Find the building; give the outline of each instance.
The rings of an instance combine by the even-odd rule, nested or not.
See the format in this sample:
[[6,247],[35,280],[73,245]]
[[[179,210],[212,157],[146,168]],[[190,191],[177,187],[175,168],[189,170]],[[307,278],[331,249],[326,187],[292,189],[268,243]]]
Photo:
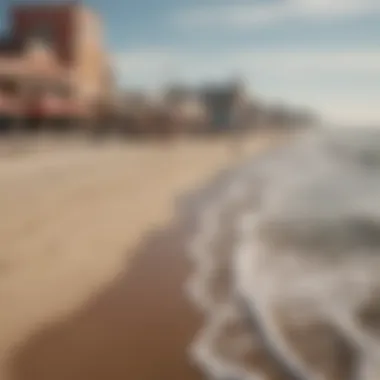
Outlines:
[[78,1],[58,2],[19,3],[10,7],[10,28],[8,34],[2,37],[0,41],[0,99],[10,98],[10,96],[25,100],[28,96],[36,101],[44,98],[45,103],[54,104],[58,110],[59,100],[62,107],[65,103],[67,113],[69,108],[68,99],[71,103],[71,109],[83,110],[84,114],[89,115],[96,104],[111,93],[114,82],[107,55],[104,48],[102,24],[97,14]]
[[[71,85],[70,78],[67,74],[66,70],[56,61],[52,55],[41,47],[37,45],[30,44],[24,47],[22,57],[18,56],[14,56],[0,57],[0,98],[3,111],[12,111],[12,116],[20,116],[25,113],[34,114],[43,106],[53,114],[53,108],[57,108],[59,101],[63,107],[63,101],[69,97]],[[8,106],[12,104],[11,108]]]
[[228,131],[241,125],[245,107],[247,103],[248,99],[245,89],[239,82],[234,82],[223,85],[209,85],[204,87],[201,91],[201,97],[206,107],[210,126],[213,131]]
[[178,129],[183,132],[197,132],[204,129],[206,122],[207,112],[206,107],[201,97],[196,91],[185,86],[170,86],[165,93],[163,101],[166,107],[173,111],[178,121]]

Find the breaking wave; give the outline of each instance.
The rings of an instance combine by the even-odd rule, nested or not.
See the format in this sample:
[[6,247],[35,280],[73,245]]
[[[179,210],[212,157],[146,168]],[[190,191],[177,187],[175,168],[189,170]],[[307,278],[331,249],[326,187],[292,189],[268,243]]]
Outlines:
[[209,378],[242,380],[255,379],[308,379],[350,379],[377,380],[380,376],[380,130],[320,130],[299,138],[291,144],[252,160],[229,174],[217,185],[218,191],[209,192],[199,211],[198,233],[192,238],[189,255],[194,265],[194,272],[188,283],[188,290],[194,302],[205,313],[205,324],[193,343],[191,353],[194,360]]

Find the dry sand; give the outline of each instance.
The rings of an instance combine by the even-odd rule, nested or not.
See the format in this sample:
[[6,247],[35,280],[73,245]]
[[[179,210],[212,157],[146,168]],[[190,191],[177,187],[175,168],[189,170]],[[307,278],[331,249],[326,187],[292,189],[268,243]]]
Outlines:
[[[18,347],[43,326],[54,321],[63,320],[80,308],[89,297],[100,291],[115,279],[125,267],[126,255],[130,254],[147,233],[167,223],[172,217],[176,196],[190,189],[195,188],[220,170],[236,162],[228,141],[221,139],[217,141],[177,141],[169,143],[128,143],[120,144],[113,142],[97,145],[80,142],[51,143],[40,144],[37,149],[1,150],[0,167],[0,379],[7,379],[7,361]],[[239,156],[239,160],[256,150],[264,148],[273,139],[269,136],[256,136],[245,141],[244,152]]]

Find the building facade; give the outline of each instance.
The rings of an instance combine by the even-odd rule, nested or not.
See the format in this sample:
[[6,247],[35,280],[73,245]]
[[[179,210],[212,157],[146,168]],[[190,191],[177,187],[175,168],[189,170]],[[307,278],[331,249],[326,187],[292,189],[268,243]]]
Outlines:
[[235,81],[224,85],[211,85],[204,87],[201,91],[201,96],[206,108],[208,116],[208,121],[212,130],[219,131],[227,131],[239,127],[243,119],[244,112],[248,99],[244,87]]
[[9,33],[0,39],[0,95],[7,91],[13,81],[16,90],[25,94],[25,88],[29,87],[30,92],[30,83],[37,83],[39,88],[44,88],[45,93],[52,92],[58,95],[55,90],[59,88],[65,95],[88,111],[111,93],[114,83],[107,55],[104,48],[102,24],[97,14],[77,1],[56,2],[58,3],[22,3],[14,5],[10,10],[10,28]]
[[79,97],[96,97],[101,95],[107,83],[106,78],[109,68],[103,40],[103,27],[100,19],[96,13],[79,2],[70,1],[62,3],[49,3],[16,5],[11,10],[11,21],[13,37],[16,41],[24,42],[30,40],[35,40],[44,44],[52,50],[62,64],[70,70],[76,84],[76,91]]
[[205,105],[197,91],[187,87],[178,85],[179,86],[173,86],[167,89],[164,96],[164,103],[168,108],[174,112],[177,117],[178,123],[178,129],[182,132],[199,132],[203,130],[206,124],[207,116],[207,111]]

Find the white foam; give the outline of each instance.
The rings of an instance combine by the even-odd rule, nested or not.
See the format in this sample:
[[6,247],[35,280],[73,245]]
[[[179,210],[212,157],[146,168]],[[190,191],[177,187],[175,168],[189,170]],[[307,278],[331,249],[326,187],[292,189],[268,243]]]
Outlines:
[[206,322],[191,346],[190,352],[192,360],[207,374],[212,378],[217,379],[233,379],[256,380],[264,380],[261,375],[251,373],[241,367],[237,366],[232,362],[227,362],[225,358],[221,358],[215,354],[213,347],[214,342],[227,318],[229,318],[231,310],[229,304],[216,305],[212,297],[208,294],[207,283],[207,279],[215,264],[208,250],[216,236],[220,221],[220,215],[226,203],[231,203],[236,202],[244,196],[244,188],[241,181],[237,179],[229,185],[225,192],[212,202],[202,212],[200,218],[198,231],[190,243],[189,254],[194,264],[194,270],[192,275],[186,285],[188,293],[192,299],[207,315]]
[[244,196],[244,190],[241,181],[237,180],[229,184],[225,192],[213,200],[201,211],[198,223],[198,228],[195,236],[190,239],[188,250],[188,255],[193,264],[193,272],[190,278],[185,284],[185,288],[193,301],[204,311],[212,309],[214,305],[213,299],[208,295],[206,282],[209,274],[212,272],[214,265],[212,258],[208,251],[217,234],[220,221],[220,215],[223,210],[223,205],[227,202],[235,202]]
[[264,341],[266,341],[266,349],[280,366],[293,375],[295,378],[309,380],[319,379],[320,377],[310,371],[291,350],[282,337],[273,319],[267,297],[267,288],[260,280],[263,274],[260,264],[262,257],[263,251],[258,243],[254,238],[254,230],[258,221],[258,216],[254,214],[244,215],[241,219],[240,230],[241,234],[236,247],[235,260],[235,286],[240,296],[246,301],[250,312],[255,318],[256,327],[262,332]]

